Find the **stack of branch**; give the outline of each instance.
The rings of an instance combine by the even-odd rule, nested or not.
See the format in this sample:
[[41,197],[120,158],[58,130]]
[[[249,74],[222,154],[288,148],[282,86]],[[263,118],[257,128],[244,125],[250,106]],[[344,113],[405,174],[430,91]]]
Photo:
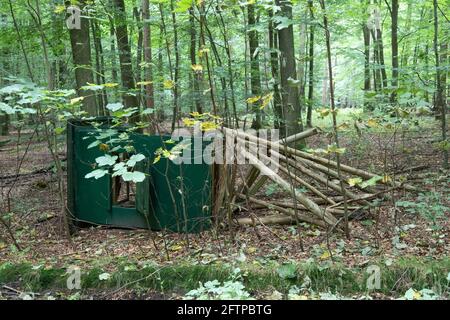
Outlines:
[[[385,180],[379,182],[391,185],[382,187],[376,186],[365,188],[350,185],[348,181],[351,178],[372,179],[378,175],[340,163],[341,180],[338,173],[338,162],[288,146],[299,141],[318,134],[319,130],[314,128],[278,141],[270,141],[239,130],[224,128],[223,132],[226,137],[233,137],[237,155],[244,157],[251,166],[241,185],[235,187],[238,166],[223,166],[216,184],[215,205],[217,209],[227,207],[226,214],[221,217],[227,217],[229,223],[236,222],[240,225],[271,224],[287,224],[304,222],[326,228],[335,228],[344,217],[350,218],[368,207],[370,201],[380,197],[388,190],[403,187],[412,191],[413,187]],[[289,195],[285,201],[261,199],[257,194],[269,180],[276,184]],[[255,215],[245,218],[234,218],[233,213],[248,206],[254,209],[269,209],[277,214],[263,216]],[[262,146],[269,150],[267,155],[250,153],[248,146]]]

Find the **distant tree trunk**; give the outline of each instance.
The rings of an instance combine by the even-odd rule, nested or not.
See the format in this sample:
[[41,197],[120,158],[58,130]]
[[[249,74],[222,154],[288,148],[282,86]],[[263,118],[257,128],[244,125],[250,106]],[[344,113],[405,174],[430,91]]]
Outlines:
[[23,40],[21,35],[19,26],[18,26],[13,7],[12,2],[11,0],[8,0],[10,12],[13,22],[14,27],[17,34],[17,38],[21,48],[23,54],[27,69],[28,73],[28,75],[31,81],[34,82],[34,78],[33,74],[29,60],[27,52],[24,46]]
[[391,37],[392,59],[392,86],[393,91],[391,97],[391,102],[394,103],[397,101],[397,93],[396,91],[398,86],[399,76],[399,63],[398,40],[398,22],[399,0],[392,0],[391,5],[390,11],[391,15]]
[[[284,135],[287,136],[301,132],[303,130],[301,114],[301,106],[299,98],[299,92],[298,88],[289,84],[290,81],[294,81],[297,79],[296,70],[295,52],[294,43],[293,26],[291,25],[278,31],[279,48],[281,56],[280,70],[281,82],[281,89],[284,119],[282,119],[285,130]],[[277,0],[276,2],[281,8],[281,12],[283,16],[289,19],[292,19],[292,5],[291,1]]]
[[[9,135],[9,117],[10,116],[5,113],[0,113],[0,136],[5,136]],[[9,63],[6,61],[9,59],[1,59],[3,60],[3,64],[1,69],[0,78],[0,88],[3,87],[3,79],[10,74],[8,74],[9,68]],[[8,48],[4,48],[1,53],[3,58],[9,55],[9,50]],[[0,102],[2,100],[0,95]]]
[[143,45],[145,68],[145,73],[144,71],[145,79],[143,79],[147,82],[144,87],[145,91],[145,107],[153,110],[155,106],[154,99],[153,71],[152,60],[152,37],[150,19],[149,4],[149,0],[142,0],[142,6],[143,40]]
[[[402,69],[406,67],[407,67],[408,63],[409,54],[408,53],[409,45],[409,41],[406,40],[408,39],[404,39],[403,42],[402,51],[399,58],[400,62],[400,68]],[[410,2],[408,4],[407,10],[407,14],[405,28],[405,32],[406,34],[410,32],[411,28],[412,16],[413,7],[414,3]],[[423,21],[424,11],[425,13],[424,7],[422,7],[420,15],[420,18],[419,25],[422,25]],[[414,57],[416,57],[417,50],[416,50],[419,45],[419,42],[415,47],[414,53],[415,53]]]
[[172,23],[174,35],[174,45],[175,61],[174,82],[174,86],[173,90],[174,96],[174,108],[172,122],[172,132],[175,128],[175,125],[180,113],[179,98],[179,84],[180,62],[179,46],[178,37],[177,22],[175,13],[175,9],[174,0],[170,0],[170,6],[172,14]]
[[386,89],[388,85],[386,69],[384,55],[384,49],[382,32],[381,25],[381,19],[380,15],[379,8],[376,8],[374,12],[375,20],[375,25],[374,23],[375,29],[376,45],[378,56],[378,62],[381,73],[382,85],[382,89]]
[[[445,103],[444,93],[445,91],[444,89],[446,85],[443,81],[447,80],[442,75],[441,69],[441,57],[439,51],[439,43],[438,39],[439,33],[438,8],[438,4],[437,0],[433,0],[434,24],[434,50],[435,56],[436,78],[436,87],[435,110],[441,112],[441,121],[442,141],[443,143],[447,141],[447,124],[446,120],[447,108],[448,108]],[[449,154],[447,149],[443,147],[443,167],[448,170],[449,164]]]
[[[320,0],[321,7],[324,12],[323,21],[323,25],[325,30],[325,34],[327,57],[329,77],[330,97],[331,112],[333,120],[333,130],[334,142],[337,148],[340,146],[339,141],[337,121],[336,110],[335,105],[334,86],[332,64],[331,51],[331,47],[330,34],[328,26],[328,20],[326,12],[325,2],[324,0]],[[340,153],[335,153],[336,158],[338,178],[339,178],[341,191],[344,196],[344,211],[345,231],[347,239],[350,239],[350,233],[348,216],[347,199],[347,195],[345,191],[344,182],[344,178],[341,171],[341,166]]]
[[[165,27],[161,22],[159,30],[158,49],[158,75],[159,81],[158,89],[160,96],[159,102],[157,110],[157,121],[159,122],[165,120],[165,114],[164,109],[166,102],[163,83],[164,77],[164,62],[163,55],[165,44],[164,37],[165,31]],[[170,54],[168,58],[170,65]]]
[[5,114],[0,114],[0,136],[8,136],[9,134],[9,115]]
[[[127,27],[126,14],[124,0],[113,0],[115,15],[116,35],[119,52],[119,57],[122,83],[123,89],[127,91],[123,95],[124,104],[126,108],[139,108],[139,102],[136,96],[128,91],[136,90],[135,89],[135,84],[132,65],[131,54],[131,49],[129,44]],[[138,120],[139,116],[135,116],[130,119],[133,123]]]
[[307,41],[308,37],[307,32],[307,24],[306,22],[309,8],[307,6],[306,9],[302,14],[301,18],[303,22],[300,25],[299,39],[298,44],[299,42],[298,52],[299,62],[297,68],[297,75],[300,82],[299,89],[299,93],[301,102],[304,103],[305,99],[306,89],[306,61],[308,56],[307,49]]
[[[192,76],[193,88],[192,96],[193,98],[193,105],[195,106],[195,110],[199,113],[203,113],[202,100],[202,94],[200,89],[201,79],[203,74],[203,70],[193,70]],[[190,34],[190,55],[191,65],[193,66],[197,65],[197,35],[195,21],[194,10],[192,6],[189,10]]]
[[111,71],[111,78],[113,83],[118,83],[118,74],[116,56],[115,34],[115,27],[113,23],[111,23],[110,30],[110,47],[111,55],[110,53]]
[[329,88],[328,84],[329,78],[328,66],[326,65],[324,69],[324,76],[322,86],[322,104],[325,108],[329,103],[329,94],[328,90]]
[[269,17],[270,17],[268,29],[269,29],[269,46],[270,50],[271,70],[272,77],[274,80],[273,89],[274,93],[274,97],[273,101],[275,118],[274,121],[274,127],[284,133],[284,128],[282,122],[283,116],[282,105],[282,101],[280,93],[279,82],[279,71],[278,46],[278,39],[277,34],[274,30],[273,17],[273,11],[269,9]]
[[[96,67],[96,78],[97,84],[102,84],[106,83],[105,74],[105,69],[103,53],[103,49],[101,39],[101,32],[100,25],[94,20],[91,24],[93,40],[94,40],[95,55]],[[101,93],[97,95],[99,108],[99,112],[101,115],[105,115],[105,106],[108,104],[106,91],[104,88]]]
[[[250,3],[247,7],[248,21],[248,28],[250,29],[248,33],[249,44],[250,58],[250,74],[251,92],[252,96],[257,96],[261,95],[261,81],[260,76],[259,53],[259,44],[258,33],[255,29],[256,25],[255,10],[255,5]],[[255,117],[252,124],[252,129],[260,129],[262,125],[261,120],[261,114],[260,105],[256,102],[253,106],[253,112],[255,113]]]
[[[80,88],[87,85],[89,83],[94,83],[94,80],[91,61],[90,27],[89,19],[83,13],[81,16],[81,28],[79,29],[74,28],[69,30],[72,52],[73,62],[75,69],[76,87],[78,95],[84,97],[82,103],[83,109],[91,116],[96,116],[99,114],[94,91],[88,90],[81,90]],[[86,4],[86,0],[80,0],[79,5],[80,9],[83,10]]]
[[364,0],[365,6],[363,13],[364,19],[362,23],[364,43],[364,54],[365,58],[364,69],[364,104],[365,108],[370,108],[368,98],[367,96],[371,89],[371,84],[370,61],[370,43],[371,43],[370,39],[371,37],[366,15],[367,15],[367,11],[368,1]]
[[[309,63],[309,73],[308,94],[307,115],[306,124],[310,129],[312,126],[312,113],[314,102],[314,44],[314,40],[315,26],[311,23],[309,27],[310,28],[309,37],[309,55],[308,59]],[[314,20],[313,9],[314,11],[313,4],[313,0],[308,0],[308,4],[310,15],[310,21]]]
[[[136,23],[138,27],[138,37],[136,51],[136,66],[135,79],[136,83],[141,82],[142,78],[142,69],[143,47],[143,23],[141,20],[141,14],[138,7],[135,6],[133,9],[133,14],[136,21]],[[138,100],[142,101],[141,100],[141,93],[140,87],[136,87],[140,89],[139,90]],[[129,34],[133,34],[133,30],[131,30]]]
[[[225,49],[227,57],[227,69],[228,73],[229,83],[231,94],[232,109],[235,124],[234,124],[237,129],[239,126],[239,120],[237,115],[237,111],[235,91],[235,87],[233,71],[232,63],[233,63],[231,51],[231,47],[229,41],[228,33],[227,32],[228,30],[221,10],[219,10],[218,13],[221,29],[222,27],[222,32]],[[218,5],[221,0],[217,0]]]
[[[429,44],[427,40],[427,43],[425,47],[425,71],[427,82],[429,78],[429,53]],[[430,103],[430,93],[428,89],[425,89],[425,101],[428,103]]]

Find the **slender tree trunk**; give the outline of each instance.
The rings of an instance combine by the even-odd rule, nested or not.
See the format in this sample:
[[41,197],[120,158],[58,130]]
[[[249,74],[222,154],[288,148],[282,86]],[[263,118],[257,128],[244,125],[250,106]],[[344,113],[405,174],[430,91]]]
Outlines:
[[18,41],[20,45],[25,61],[28,73],[30,80],[34,82],[34,78],[32,70],[30,64],[27,52],[24,46],[23,40],[21,35],[19,25],[18,27],[17,21],[15,17],[15,13],[13,7],[12,2],[13,1],[9,0],[8,1],[10,12],[13,22],[14,27],[17,34]]
[[279,85],[280,85],[279,69],[278,46],[278,39],[277,34],[274,30],[273,15],[273,11],[269,9],[269,17],[270,17],[268,29],[269,29],[269,43],[270,53],[271,69],[272,77],[274,81],[273,85],[274,97],[273,101],[275,118],[274,121],[274,128],[279,129],[283,136],[284,134],[284,127],[282,123],[283,115],[282,106],[282,102]]
[[[438,9],[438,4],[437,0],[433,0],[434,26],[434,50],[435,56],[436,78],[436,88],[435,109],[441,111],[441,121],[442,141],[443,143],[447,142],[447,125],[446,116],[448,108],[445,103],[444,91],[446,84],[442,82],[446,79],[442,76],[441,65],[441,59],[439,51],[439,32]],[[448,149],[443,147],[443,168],[448,169],[449,167],[449,156]]]
[[[82,12],[81,19],[81,29],[70,29],[69,32],[72,51],[73,63],[75,68],[76,88],[79,96],[84,98],[82,103],[83,109],[91,116],[96,116],[99,114],[94,92],[90,90],[81,90],[81,87],[88,85],[88,83],[94,83],[94,80],[91,61],[90,27],[89,19]],[[86,2],[83,0],[78,3],[81,10],[85,7]]]
[[[231,47],[229,42],[229,38],[227,32],[227,28],[222,14],[222,10],[219,10],[218,12],[223,38],[226,53],[227,57],[227,69],[228,73],[229,83],[231,94],[231,98],[235,127],[238,128],[239,124],[237,112],[235,88],[233,70],[232,63],[233,63],[231,51]],[[220,4],[220,0],[217,0],[217,3]]]
[[[118,45],[121,76],[123,89],[127,91],[123,95],[124,104],[126,108],[139,108],[139,102],[136,96],[129,91],[135,91],[135,82],[133,72],[131,54],[131,49],[129,44],[127,26],[125,5],[123,0],[113,0],[115,15],[116,36]],[[139,116],[135,116],[130,119],[133,123],[138,120]]]
[[314,18],[313,9],[314,11],[313,4],[313,0],[308,0],[308,4],[310,15],[310,19],[311,23],[309,27],[309,55],[308,59],[309,63],[309,75],[308,94],[307,117],[306,122],[307,127],[312,128],[312,113],[314,102],[314,45],[315,47],[314,39],[315,27],[312,22]]
[[[193,70],[192,76],[193,90],[192,94],[193,100],[193,105],[195,106],[195,110],[199,113],[203,113],[202,101],[202,95],[200,89],[200,85],[203,74],[203,66],[201,70]],[[191,65],[193,66],[197,65],[197,35],[195,22],[194,11],[193,6],[189,10],[190,34],[190,55]]]
[[[250,62],[250,76],[251,92],[252,96],[257,96],[261,95],[261,81],[260,76],[259,53],[259,42],[258,33],[256,30],[255,5],[250,3],[247,7],[248,25],[249,30],[248,35],[249,44]],[[252,129],[260,129],[262,125],[261,120],[261,112],[259,103],[253,103],[253,112],[255,113],[255,117],[252,124]]]
[[[297,80],[295,54],[293,28],[291,24],[289,27],[278,30],[278,34],[279,48],[281,56],[280,63],[281,87],[281,91],[284,117],[282,127],[285,127],[285,135],[288,136],[301,132],[303,130],[301,114],[301,107],[298,88],[289,84],[292,81]],[[292,19],[292,5],[291,1],[277,0],[277,5],[281,6],[281,12],[283,16],[289,19]],[[304,142],[299,142],[300,146]]]
[[[102,58],[103,56],[101,40],[101,32],[99,24],[95,20],[91,24],[93,42],[94,42],[95,55],[96,71],[96,80],[97,84],[102,84],[106,83],[104,74],[105,70],[104,69],[104,64],[102,64]],[[107,104],[107,99],[106,92],[103,88],[101,94],[97,94],[98,104],[99,108],[99,112],[101,115],[105,115],[105,107]]]
[[369,101],[367,96],[371,89],[371,84],[370,61],[370,49],[371,43],[370,39],[371,39],[370,31],[367,20],[367,12],[368,2],[367,0],[363,0],[364,5],[365,5],[363,13],[364,19],[362,23],[364,43],[364,54],[365,58],[364,69],[364,104],[365,108],[370,109]]
[[[308,37],[307,32],[307,23],[303,21],[300,25],[299,37],[298,60],[299,62],[297,68],[297,72],[298,80],[300,81],[299,90],[300,99],[302,103],[305,101],[306,85],[305,77],[306,71],[306,61],[308,56],[307,49],[307,41]],[[307,6],[306,8],[302,13],[301,20],[306,22],[309,9]]]
[[143,39],[144,60],[145,64],[145,73],[144,71],[145,79],[143,79],[147,82],[144,87],[145,91],[145,104],[146,108],[153,109],[155,105],[154,100],[153,70],[152,61],[152,36],[150,20],[149,0],[142,0]]
[[392,86],[393,91],[391,97],[391,103],[395,103],[397,100],[397,93],[396,91],[398,87],[399,75],[399,63],[398,40],[398,22],[399,0],[392,0],[391,5],[391,31],[392,68]]
[[379,8],[375,8],[374,14],[375,22],[375,29],[376,45],[378,56],[378,66],[381,72],[382,85],[382,89],[386,89],[388,85],[386,69],[384,55],[384,51],[383,38],[381,26],[381,18]]
[[[328,66],[329,76],[330,97],[331,111],[333,119],[333,130],[334,142],[337,148],[339,148],[339,142],[337,120],[335,105],[334,89],[333,76],[332,65],[331,50],[331,46],[330,33],[328,27],[328,21],[325,4],[324,0],[320,0],[321,7],[324,12],[323,21],[325,31],[325,35],[327,55]],[[350,239],[350,233],[348,216],[347,199],[347,194],[345,191],[344,182],[341,170],[340,154],[336,152],[337,171],[343,196],[344,196],[345,222],[345,232],[348,239]]]
[[170,6],[172,13],[172,23],[174,35],[174,45],[175,61],[174,82],[174,86],[173,90],[174,96],[174,108],[172,122],[172,132],[175,128],[176,122],[179,116],[180,111],[179,102],[179,80],[180,64],[180,60],[178,36],[177,24],[175,12],[174,0],[170,0]]

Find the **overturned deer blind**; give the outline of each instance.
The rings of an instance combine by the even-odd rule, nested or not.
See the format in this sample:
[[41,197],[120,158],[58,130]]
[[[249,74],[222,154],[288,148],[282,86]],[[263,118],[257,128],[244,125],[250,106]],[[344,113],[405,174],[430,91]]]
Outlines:
[[[225,161],[215,166],[215,206],[214,214],[217,220],[226,224],[252,225],[289,224],[304,222],[324,228],[339,229],[339,224],[345,217],[353,218],[367,211],[371,201],[379,197],[389,189],[402,187],[411,191],[412,187],[393,182],[390,177],[378,175],[340,163],[341,177],[338,173],[338,163],[315,153],[302,151],[288,145],[320,133],[316,128],[280,140],[272,136],[223,128],[223,148]],[[283,191],[283,200],[263,199],[260,190],[270,182]],[[264,215],[256,214],[264,209],[276,214]],[[326,153],[340,152],[331,146]]]
[[[161,157],[158,153],[176,147],[169,136],[150,136],[127,131],[127,128],[115,128],[109,118],[99,118],[92,122],[73,120],[68,122],[68,180],[68,189],[67,203],[68,213],[74,223],[80,225],[84,223],[131,228],[143,228],[155,230],[167,229],[176,232],[199,232],[209,229],[211,225],[211,207],[212,167],[206,163],[196,160],[207,144],[200,143],[190,150],[191,163],[176,163],[165,157]],[[124,174],[118,175],[119,169]]]
[[[68,121],[68,211],[73,221],[124,227],[148,228],[154,230],[168,229],[177,232],[199,232],[209,229],[213,224],[217,227],[238,225],[307,223],[330,229],[338,227],[343,218],[351,218],[365,211],[371,200],[378,197],[388,189],[400,187],[388,177],[383,177],[345,165],[340,165],[341,175],[337,171],[338,163],[319,155],[290,147],[291,144],[317,134],[318,129],[312,129],[281,140],[277,136],[277,131],[247,131],[203,126],[193,130],[180,130],[169,136],[160,135],[152,136],[137,133],[126,128],[116,127],[106,118],[94,122]],[[269,182],[277,186],[283,194],[283,200],[261,196],[261,191]],[[275,214],[269,215],[254,214],[263,211],[259,209],[267,209]],[[388,188],[380,188],[380,184],[390,184]]]

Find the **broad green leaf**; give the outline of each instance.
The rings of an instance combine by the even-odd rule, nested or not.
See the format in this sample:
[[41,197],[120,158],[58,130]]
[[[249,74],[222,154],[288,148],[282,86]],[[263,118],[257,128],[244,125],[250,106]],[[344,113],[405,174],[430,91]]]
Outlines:
[[124,108],[124,105],[123,104],[119,102],[120,103],[110,103],[106,105],[106,109],[111,110],[109,111],[115,112]]
[[138,155],[132,155],[128,161],[127,162],[127,166],[129,167],[133,167],[137,164],[136,163],[141,161],[145,159],[145,156],[141,154],[136,154]]
[[105,166],[113,166],[118,158],[118,156],[113,156],[106,154],[106,155],[99,157],[94,160],[97,162],[100,167]]
[[97,169],[85,175],[85,177],[86,179],[95,178],[96,180],[103,177],[104,176],[109,172],[106,170],[101,169]]
[[125,182],[129,182],[131,181],[135,183],[143,182],[145,179],[145,174],[141,172],[137,171],[133,171],[135,172],[127,172],[122,175],[122,177]]

